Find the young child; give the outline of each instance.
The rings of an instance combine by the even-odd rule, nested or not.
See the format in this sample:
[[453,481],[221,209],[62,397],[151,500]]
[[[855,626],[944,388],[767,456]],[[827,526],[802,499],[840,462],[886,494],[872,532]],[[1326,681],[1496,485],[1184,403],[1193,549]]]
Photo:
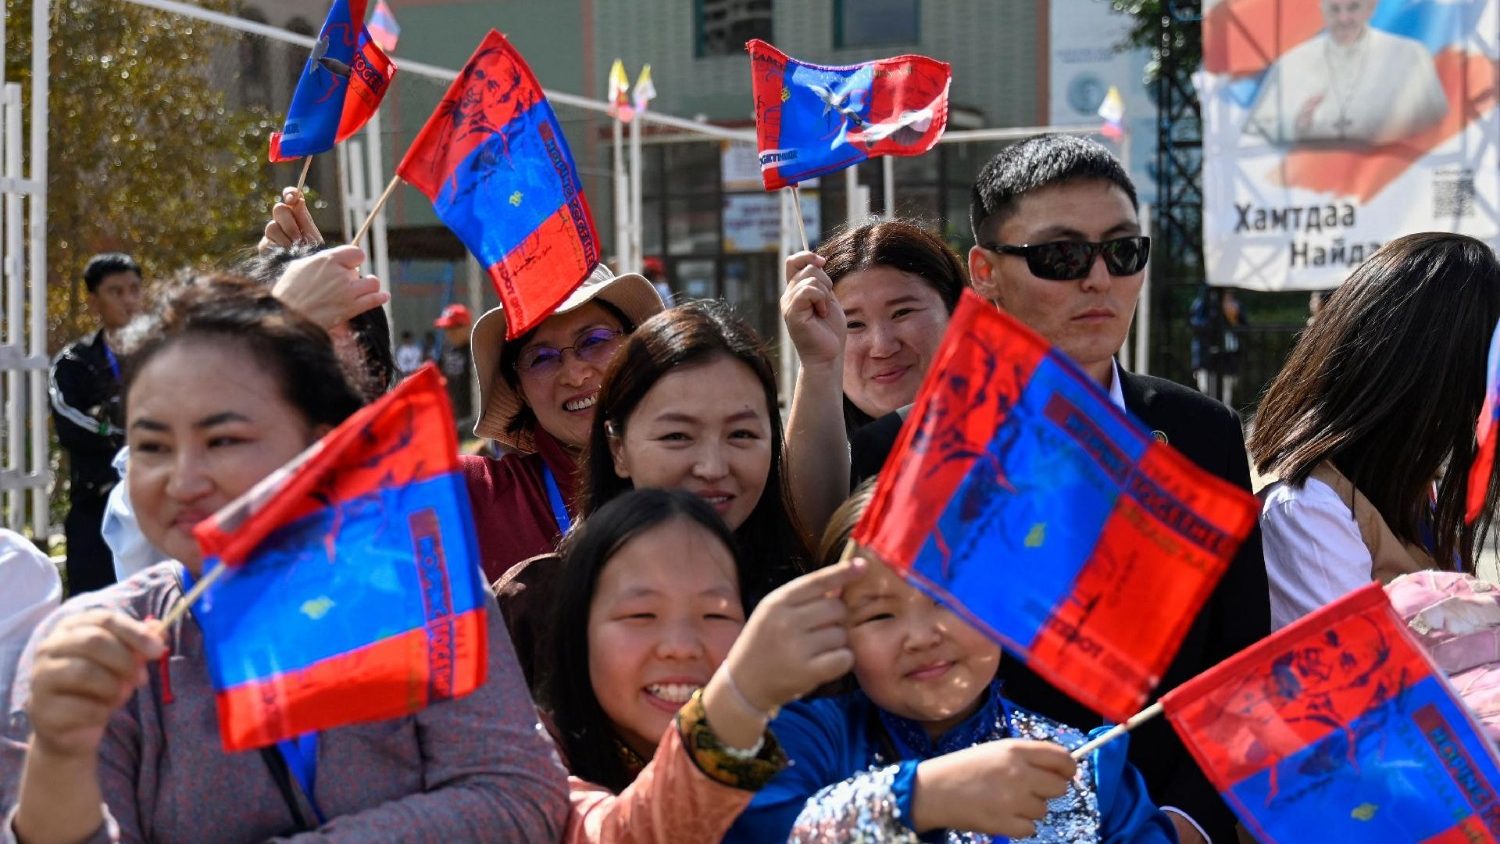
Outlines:
[[[1079,731],[1014,707],[1002,698],[995,677],[1001,649],[884,566],[874,563],[843,590],[857,691],[788,705],[771,726],[791,764],[762,788],[725,838],[726,842],[859,840],[910,843],[947,830],[944,840],[985,842],[1002,837],[1049,842],[1109,842],[1115,844],[1177,841],[1169,820],[1151,803],[1139,774],[1126,762],[1126,739],[1117,740],[1075,764],[1068,752],[1087,740]],[[837,560],[873,490],[867,484],[833,515],[819,556],[825,566]]]

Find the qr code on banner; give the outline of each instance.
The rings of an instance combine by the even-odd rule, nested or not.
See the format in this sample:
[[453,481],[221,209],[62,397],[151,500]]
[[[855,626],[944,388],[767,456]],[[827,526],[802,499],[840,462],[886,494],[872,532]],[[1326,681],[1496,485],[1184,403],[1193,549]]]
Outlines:
[[1435,173],[1433,185],[1433,216],[1437,218],[1455,218],[1471,216],[1476,212],[1476,200],[1474,174],[1470,169]]

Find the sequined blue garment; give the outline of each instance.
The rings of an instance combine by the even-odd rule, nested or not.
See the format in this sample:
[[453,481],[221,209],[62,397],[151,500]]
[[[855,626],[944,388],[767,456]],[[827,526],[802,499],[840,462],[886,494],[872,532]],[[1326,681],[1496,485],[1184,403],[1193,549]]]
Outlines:
[[[956,831],[918,836],[908,827],[917,763],[980,743],[1006,737],[1051,740],[1073,748],[1087,740],[1079,731],[1009,705],[993,686],[978,710],[933,743],[919,724],[879,710],[861,693],[797,703],[787,707],[771,727],[792,763],[760,791],[726,837],[725,842],[799,841],[912,842],[1001,842],[1007,839]],[[1049,813],[1027,844],[1106,842],[1110,844],[1166,844],[1177,841],[1169,820],[1151,803],[1139,774],[1126,762],[1124,740],[1102,748],[1080,766],[1081,775],[1067,794],[1049,803]]]

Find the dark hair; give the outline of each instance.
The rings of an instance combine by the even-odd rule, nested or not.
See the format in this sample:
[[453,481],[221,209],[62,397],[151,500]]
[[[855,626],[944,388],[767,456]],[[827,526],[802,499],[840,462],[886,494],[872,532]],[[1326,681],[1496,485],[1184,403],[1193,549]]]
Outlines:
[[756,333],[721,300],[704,300],[674,306],[644,321],[616,354],[604,378],[595,410],[589,445],[581,470],[583,478],[580,512],[584,518],[633,485],[615,473],[608,430],[623,436],[630,415],[660,378],[677,368],[706,364],[721,356],[736,360],[749,367],[762,384],[771,430],[771,462],[765,489],[746,522],[734,532],[754,570],[747,590],[752,605],[774,588],[796,576],[807,558],[806,547],[794,518],[782,465],[784,446],[774,370]]
[[[518,398],[519,408],[511,418],[505,422],[506,433],[515,437],[533,430],[537,424],[535,412],[524,399],[520,386],[517,367],[520,354],[536,335],[541,326],[539,325],[518,338],[502,342],[498,375]],[[618,322],[623,333],[628,335],[634,331],[636,326],[621,309],[601,297],[596,296],[588,302],[598,305]]]
[[1004,149],[990,160],[979,173],[972,188],[970,206],[970,223],[975,242],[983,244],[995,237],[995,231],[1016,208],[1021,198],[1028,194],[1052,186],[1084,180],[1104,180],[1120,188],[1130,200],[1132,207],[1139,210],[1136,190],[1124,167],[1104,146],[1092,140],[1072,135],[1046,134],[1021,141]]
[[[873,267],[889,267],[920,277],[940,296],[949,314],[953,312],[967,283],[967,271],[962,260],[944,240],[926,229],[907,221],[887,220],[847,228],[821,245],[817,251],[826,261],[823,269],[835,286],[846,275]],[[874,420],[856,406],[846,396],[843,401],[846,430],[850,432]]]
[[[1479,529],[1464,523],[1466,485],[1475,450],[1474,426],[1484,400],[1489,339],[1500,315],[1500,264],[1487,244],[1470,237],[1445,233],[1419,233],[1389,242],[1350,275],[1304,332],[1259,405],[1249,446],[1258,470],[1300,487],[1319,464],[1328,460],[1370,501],[1402,542],[1420,544],[1423,523],[1431,525],[1435,560],[1444,565],[1458,557],[1472,573],[1477,539],[1487,534],[1498,491],[1492,477]],[[1430,509],[1431,483],[1442,473],[1434,515]]]
[[[387,392],[395,382],[398,374],[393,354],[390,323],[383,307],[373,307],[347,320],[360,352],[362,372],[350,374],[356,376],[357,386],[370,402]],[[292,261],[318,253],[332,247],[326,244],[305,244],[288,248],[276,247],[243,260],[238,266],[238,271],[268,288],[273,287],[280,279]]]
[[138,278],[142,275],[140,266],[133,258],[123,253],[101,253],[90,258],[83,272],[83,279],[88,293],[97,293],[99,287],[106,277],[120,273],[134,273]]
[[859,484],[851,495],[832,514],[819,543],[814,561],[814,567],[818,569],[830,567],[838,563],[846,546],[851,538],[855,527],[874,496],[877,478],[871,477]]
[[562,544],[560,567],[548,581],[547,604],[550,609],[539,652],[543,657],[535,692],[539,705],[548,711],[571,774],[619,793],[633,780],[618,751],[619,739],[592,687],[588,641],[588,615],[601,572],[627,542],[656,527],[678,519],[694,523],[708,531],[728,549],[735,563],[742,603],[746,603],[744,577],[746,566],[732,535],[713,508],[697,496],[678,490],[640,489],[616,496],[567,535]]
[[127,397],[137,375],[161,352],[188,340],[208,340],[217,345],[239,345],[278,383],[283,397],[303,414],[310,425],[338,425],[363,405],[362,397],[346,377],[326,331],[270,295],[259,283],[242,276],[224,273],[197,278],[194,283],[172,287],[150,311],[131,322],[123,334],[120,351],[123,357],[123,395]]

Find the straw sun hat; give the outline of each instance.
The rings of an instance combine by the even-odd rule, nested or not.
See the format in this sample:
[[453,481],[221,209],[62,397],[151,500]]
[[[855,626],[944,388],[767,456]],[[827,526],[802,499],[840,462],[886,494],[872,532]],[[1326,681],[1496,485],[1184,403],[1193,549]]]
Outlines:
[[[513,450],[525,453],[534,452],[534,441],[530,431],[513,434],[506,430],[507,425],[524,404],[524,400],[499,373],[502,350],[505,341],[506,323],[502,306],[486,311],[475,324],[471,336],[471,349],[480,388],[480,414],[473,429],[476,436],[493,439]],[[571,312],[598,298],[614,306],[636,326],[665,307],[654,285],[641,275],[632,273],[616,276],[602,263],[553,313],[560,314]]]

